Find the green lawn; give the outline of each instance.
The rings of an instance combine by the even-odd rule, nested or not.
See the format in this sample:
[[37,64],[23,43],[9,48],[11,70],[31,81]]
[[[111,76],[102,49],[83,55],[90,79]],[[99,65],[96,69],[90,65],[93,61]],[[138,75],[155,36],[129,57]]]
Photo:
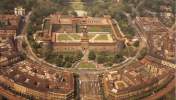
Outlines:
[[88,34],[89,39],[91,39],[97,34]]
[[88,26],[88,31],[91,32],[111,32],[111,28],[108,26]]
[[68,34],[76,40],[80,40],[81,38],[82,37],[78,34]]
[[65,41],[69,40],[73,40],[66,34],[59,34],[57,39],[60,41],[67,40]]
[[80,62],[79,68],[96,68],[96,67],[93,63],[85,62]]
[[108,40],[108,36],[105,34],[101,34],[94,39],[96,40]]

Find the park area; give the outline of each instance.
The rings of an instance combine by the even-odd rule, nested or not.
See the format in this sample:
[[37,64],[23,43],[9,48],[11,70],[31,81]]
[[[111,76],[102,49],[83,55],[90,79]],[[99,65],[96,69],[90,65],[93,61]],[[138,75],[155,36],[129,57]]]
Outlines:
[[[80,42],[81,41],[81,37],[84,35],[80,33],[57,33],[56,36],[57,37],[56,41],[59,42]],[[88,38],[90,42],[113,42],[113,39],[111,34],[105,34],[97,33],[99,34],[93,33],[88,33]]]
[[110,26],[88,26],[88,31],[91,32],[110,32],[111,34],[112,30]]
[[82,62],[84,61],[80,62],[79,66],[77,67],[80,68],[89,68],[87,69],[92,68],[96,68],[96,65],[90,62]]
[[64,41],[62,42],[66,41],[64,42],[69,42],[69,41],[73,42],[76,41],[74,42],[82,40],[81,39],[81,34],[73,33],[58,33],[60,34],[56,34],[57,39],[56,40],[60,42]]
[[96,34],[93,33],[91,34],[89,34],[90,43],[91,42],[113,42],[112,34],[108,34],[100,33],[98,34],[94,33]]
[[98,35],[95,39],[96,40],[108,40],[108,35],[106,34],[102,34]]

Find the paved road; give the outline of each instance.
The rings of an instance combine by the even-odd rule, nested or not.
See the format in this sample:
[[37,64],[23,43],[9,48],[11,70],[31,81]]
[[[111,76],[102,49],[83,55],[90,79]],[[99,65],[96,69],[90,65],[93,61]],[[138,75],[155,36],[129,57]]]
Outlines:
[[81,100],[101,100],[102,97],[101,96],[100,84],[98,78],[98,74],[90,72],[81,72],[80,75],[81,73],[79,80],[81,81],[79,82],[80,88],[80,94]]

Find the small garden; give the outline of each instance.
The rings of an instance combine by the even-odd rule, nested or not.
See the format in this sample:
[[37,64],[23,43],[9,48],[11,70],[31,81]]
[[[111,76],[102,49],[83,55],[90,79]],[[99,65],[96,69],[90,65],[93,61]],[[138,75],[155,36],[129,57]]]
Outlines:
[[97,62],[99,64],[103,64],[105,66],[110,67],[114,64],[120,63],[121,62],[125,60],[125,58],[120,54],[116,53],[116,54],[109,52],[98,52],[90,51],[88,56],[89,60]]
[[89,68],[87,69],[92,68],[96,68],[96,65],[90,62],[87,62],[81,61],[78,67],[79,68]]
[[69,34],[60,34],[57,36],[57,40],[60,41],[64,41],[73,40],[67,35]]
[[108,35],[106,34],[100,34],[94,39],[97,40],[108,40]]
[[58,67],[69,68],[73,66],[73,65],[79,61],[80,61],[83,56],[82,52],[80,51],[75,52],[77,53],[73,52],[67,52],[53,53],[46,57],[45,60],[52,64],[54,64],[58,66]]
[[91,32],[111,32],[112,31],[110,26],[88,26],[88,31]]
[[79,34],[69,34],[69,36],[70,36],[76,40],[80,40],[81,39],[81,35]]
[[81,40],[81,34],[71,34],[73,33],[63,34],[59,33],[57,37],[57,40],[60,41],[68,41]]
[[89,32],[88,36],[90,40],[91,39],[94,37],[95,37],[96,34],[90,34]]

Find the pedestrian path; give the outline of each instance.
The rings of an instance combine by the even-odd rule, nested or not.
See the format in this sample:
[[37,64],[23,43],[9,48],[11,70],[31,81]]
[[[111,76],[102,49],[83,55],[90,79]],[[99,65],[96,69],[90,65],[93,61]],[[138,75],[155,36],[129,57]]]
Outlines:
[[89,50],[85,50],[84,53],[84,55],[82,59],[84,61],[88,61],[89,59],[88,60]]

